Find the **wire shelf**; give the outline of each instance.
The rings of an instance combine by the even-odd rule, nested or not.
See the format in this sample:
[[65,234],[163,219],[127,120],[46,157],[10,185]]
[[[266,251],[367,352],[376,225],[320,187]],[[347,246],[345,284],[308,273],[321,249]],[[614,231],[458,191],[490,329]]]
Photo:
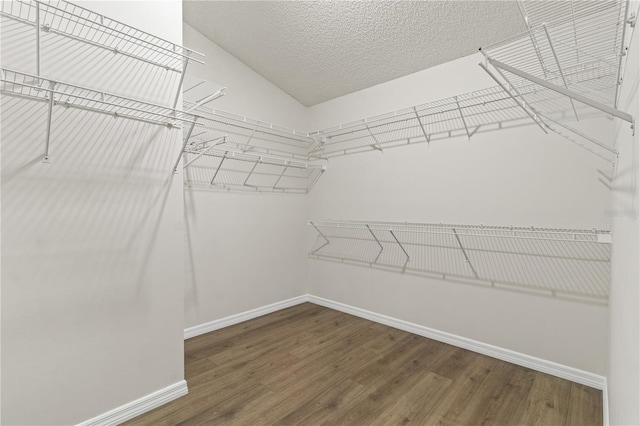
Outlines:
[[314,148],[315,142],[307,133],[222,111],[216,110],[203,106],[197,106],[192,102],[184,101],[184,109],[197,113],[201,118],[194,132],[194,141],[200,143],[215,140],[223,136],[227,136],[223,147],[247,153],[264,154],[307,161],[320,158],[319,155],[310,155],[310,151]]
[[[116,118],[121,118],[174,128],[179,128],[183,125],[192,130],[198,118],[195,114],[182,112],[171,108],[98,91],[62,82],[47,79],[33,75],[6,69],[0,69],[0,91],[2,95],[12,96],[48,104],[47,123],[43,156],[45,163],[49,158],[49,147],[51,132],[53,107],[79,109],[112,116]],[[186,144],[190,135],[187,135]]]
[[49,80],[41,77],[12,70],[0,69],[0,90],[2,94],[20,97],[42,102],[52,102],[53,106],[59,106],[67,108],[77,108],[110,115],[117,117],[135,120],[172,127],[179,127],[182,123],[195,123],[195,114],[186,113],[166,107],[106,93],[58,81]]
[[325,166],[278,158],[264,156],[251,153],[230,150],[225,148],[224,136],[212,143],[202,144],[192,143],[189,149],[185,151],[185,182],[190,185],[212,187],[229,190],[240,190],[258,192],[308,193],[315,184],[325,170]]
[[60,35],[98,47],[176,72],[182,73],[185,65],[190,62],[204,63],[196,57],[202,57],[202,54],[145,32],[118,21],[71,3],[61,0],[46,2],[34,0],[1,1],[0,15],[36,27],[39,31]]
[[480,282],[492,286],[533,292],[556,297],[579,299],[606,303],[608,297],[611,238],[609,231],[556,229],[415,223],[333,221],[313,221],[308,223],[316,229],[318,236],[310,253],[311,258],[332,260],[446,279]]
[[[628,2],[615,0],[595,2],[562,2],[542,7],[538,2],[521,2],[521,10],[528,27],[526,32],[482,49],[488,64],[492,65],[506,82],[512,84],[514,80],[526,79],[538,87],[530,93],[523,93],[519,96],[536,115],[549,116],[561,111],[569,111],[572,119],[577,122],[587,113],[599,110],[603,113],[617,116],[628,121],[634,120],[628,114],[615,110],[621,74],[622,59],[625,54],[625,31],[627,24]],[[563,95],[552,104],[540,103],[533,107],[537,99],[530,94],[552,89]]]

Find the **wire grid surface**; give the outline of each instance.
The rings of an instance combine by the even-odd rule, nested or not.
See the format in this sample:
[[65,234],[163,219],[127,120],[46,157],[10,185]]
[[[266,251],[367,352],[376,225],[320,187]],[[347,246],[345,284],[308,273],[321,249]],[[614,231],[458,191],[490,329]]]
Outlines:
[[171,71],[182,72],[184,61],[203,62],[195,57],[202,54],[132,27],[74,4],[61,0],[46,2],[31,0],[0,1],[0,15],[35,26],[39,8],[39,19],[41,31],[62,35],[161,67]]
[[433,275],[443,278],[458,278],[527,290],[560,297],[586,298],[598,301],[607,301],[608,295],[611,244],[600,241],[609,237],[609,231],[567,230],[434,224],[402,224],[398,223],[314,221],[309,224],[315,226],[320,232],[309,256],[351,262],[401,271]]
[[[529,116],[517,101],[519,95],[511,90],[508,94],[500,85],[485,89],[435,101],[310,133],[322,142],[314,151],[328,158],[336,156],[379,149],[385,149],[410,144],[436,141],[453,137],[471,137],[476,133],[517,125],[534,123]],[[567,131],[554,122],[566,122],[571,110],[566,104],[567,97],[518,77],[513,79],[513,87],[519,93],[527,96],[530,106],[534,108],[533,114],[542,109],[552,119],[544,122],[545,127],[554,131],[588,149],[605,156],[609,162],[616,157],[591,146],[592,142],[580,140],[579,136]],[[584,118],[591,118],[601,116],[599,112],[581,104],[579,111]],[[594,78],[591,69],[587,68],[578,74],[585,79]]]
[[53,95],[54,105],[69,108],[77,108],[124,118],[179,128],[181,123],[194,123],[194,115],[162,106],[101,92],[62,82],[49,80],[29,74],[6,69],[0,69],[0,91],[4,94],[30,99],[35,101],[48,102],[52,93]]
[[[553,84],[573,91],[610,106],[615,105],[622,48],[627,2],[606,0],[597,2],[556,2],[561,4],[552,4],[545,2],[523,2],[522,6],[529,24],[529,30],[522,34],[482,49],[488,57]],[[571,99],[565,96],[564,110],[573,110]]]
[[192,136],[194,145],[204,144],[225,136],[225,143],[220,146],[233,150],[259,154],[268,154],[292,159],[311,160],[310,151],[315,145],[315,141],[304,132],[297,131],[273,124],[202,106],[195,107],[195,103],[184,101],[184,109],[194,111],[200,118]]
[[319,165],[284,159],[275,158],[204,146],[197,150],[191,150],[185,151],[185,162],[186,166],[185,179],[186,184],[212,186],[225,189],[241,190],[261,192],[275,192],[308,193],[324,171],[323,167]]

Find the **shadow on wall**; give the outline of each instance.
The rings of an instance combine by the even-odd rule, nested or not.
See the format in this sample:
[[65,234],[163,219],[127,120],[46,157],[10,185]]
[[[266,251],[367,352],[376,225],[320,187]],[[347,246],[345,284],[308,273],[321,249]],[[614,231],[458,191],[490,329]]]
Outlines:
[[309,222],[319,233],[309,258],[345,263],[403,273],[424,276],[461,283],[481,285],[490,288],[516,291],[543,296],[573,300],[586,303],[607,305],[608,301],[609,275],[611,245],[607,233],[584,231],[539,230],[520,228],[505,228],[456,225],[380,224]]
[[[85,322],[99,315],[100,311],[119,309],[136,303],[140,296],[150,290],[149,261],[170,192],[174,188],[172,168],[181,131],[160,126],[72,108],[53,107],[49,164],[41,162],[46,130],[47,104],[4,94],[1,99],[2,119],[2,214],[3,281],[30,288],[34,296],[23,310],[24,320],[28,320],[32,310],[38,310],[40,315],[49,310],[54,321],[56,310],[77,310]],[[75,289],[81,304],[60,297],[66,287]],[[3,287],[10,299],[12,284]]]

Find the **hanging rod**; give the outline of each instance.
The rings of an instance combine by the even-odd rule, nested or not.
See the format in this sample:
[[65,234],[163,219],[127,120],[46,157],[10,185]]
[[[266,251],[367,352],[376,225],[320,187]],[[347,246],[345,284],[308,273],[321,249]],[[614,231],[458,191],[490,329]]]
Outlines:
[[309,258],[329,260],[434,277],[441,279],[468,282],[524,291],[558,297],[606,303],[608,296],[611,238],[610,231],[467,225],[384,222],[368,222],[325,220],[308,222],[319,234],[309,254]]

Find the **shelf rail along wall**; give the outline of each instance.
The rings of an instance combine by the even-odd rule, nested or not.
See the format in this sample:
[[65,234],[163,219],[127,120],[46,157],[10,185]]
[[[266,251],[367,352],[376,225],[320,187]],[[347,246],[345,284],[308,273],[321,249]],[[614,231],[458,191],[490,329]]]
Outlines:
[[316,141],[305,133],[269,123],[206,107],[193,102],[184,101],[184,109],[198,114],[199,119],[192,133],[189,145],[185,146],[185,181],[188,185],[229,190],[238,190],[260,192],[308,193],[327,168],[321,157],[312,152],[316,145]]
[[194,129],[198,116],[170,108],[110,94],[58,81],[49,80],[42,77],[6,69],[0,69],[0,91],[3,95],[14,96],[38,102],[44,102],[48,104],[47,115],[47,124],[45,137],[43,158],[45,162],[49,160],[49,152],[53,110],[54,107],[82,109],[93,112],[111,115],[116,118],[129,119],[164,126],[171,129],[181,129],[184,125],[189,129]]
[[118,21],[63,0],[47,2],[35,0],[15,0],[0,2],[0,16],[15,20],[35,28],[36,42],[36,76],[41,77],[41,33],[56,34],[144,62],[160,67],[168,71],[180,73],[180,79],[171,108],[176,108],[185,74],[188,64],[192,62],[203,63],[201,58],[205,55],[158,37]]
[[308,256],[313,259],[321,259],[449,280],[483,285],[605,305],[608,300],[611,236],[609,231],[595,230],[554,229],[469,225],[381,222],[362,222],[325,220],[308,222],[319,234]]

